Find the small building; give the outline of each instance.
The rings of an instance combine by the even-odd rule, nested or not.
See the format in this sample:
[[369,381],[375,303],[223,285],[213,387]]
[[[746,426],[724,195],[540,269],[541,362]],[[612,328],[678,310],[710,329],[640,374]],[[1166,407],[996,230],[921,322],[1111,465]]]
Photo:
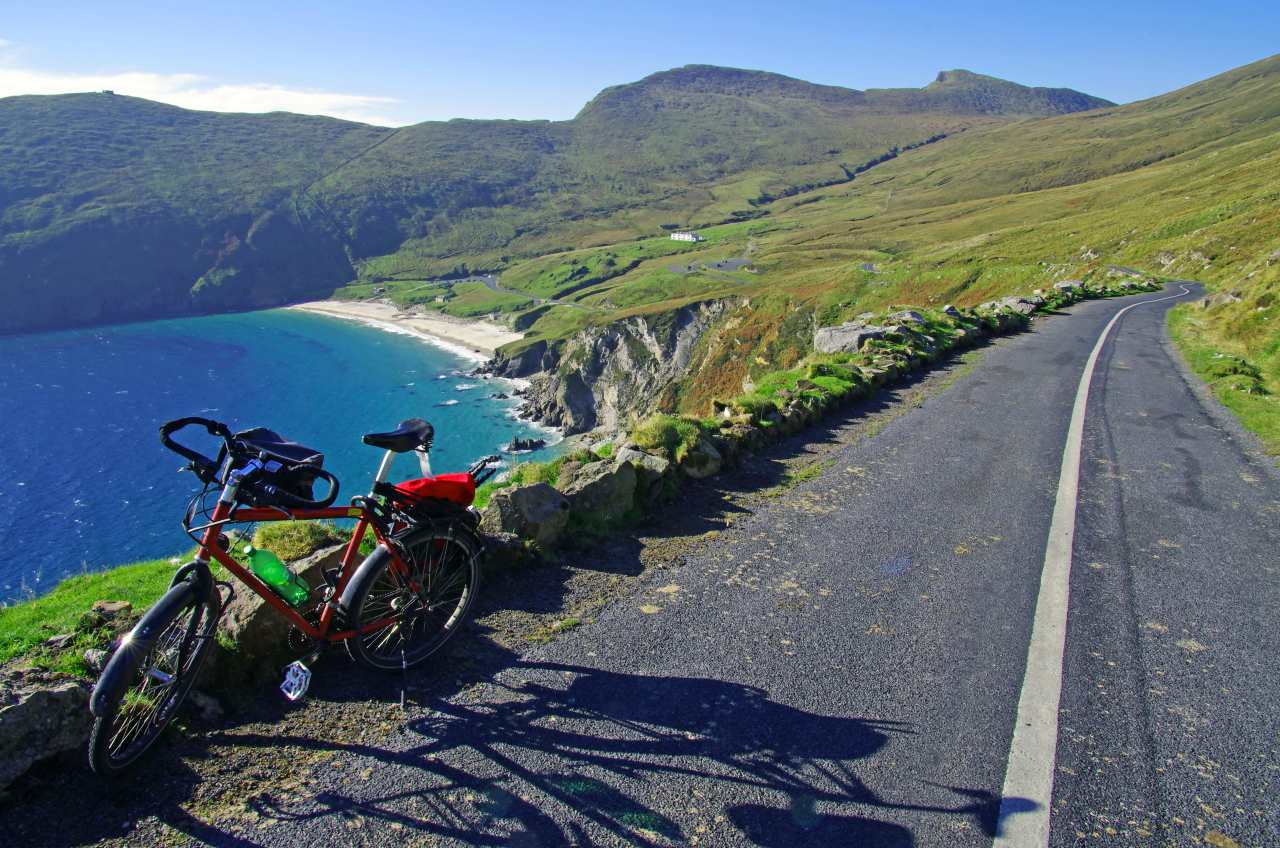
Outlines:
[[671,240],[690,242],[700,242],[705,240],[703,237],[692,231],[676,231],[671,234]]
[[105,95],[113,95],[116,93],[112,90],[108,89],[105,89],[100,92]]

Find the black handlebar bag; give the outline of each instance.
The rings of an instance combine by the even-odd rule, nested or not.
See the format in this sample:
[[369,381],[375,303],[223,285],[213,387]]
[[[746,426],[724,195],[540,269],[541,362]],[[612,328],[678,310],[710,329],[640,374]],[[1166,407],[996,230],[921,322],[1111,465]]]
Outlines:
[[[258,427],[237,433],[232,437],[236,448],[233,469],[242,467],[254,458],[263,460],[264,469],[256,481],[274,486],[281,491],[309,501],[314,500],[313,486],[323,466],[324,455],[319,451],[289,440],[269,429]],[[270,504],[257,504],[263,507]]]

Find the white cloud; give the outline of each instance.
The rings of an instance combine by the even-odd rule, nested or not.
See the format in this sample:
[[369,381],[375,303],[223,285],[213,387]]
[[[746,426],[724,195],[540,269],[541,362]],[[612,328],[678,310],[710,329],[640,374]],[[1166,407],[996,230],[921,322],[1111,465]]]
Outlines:
[[[57,94],[111,89],[117,93],[168,103],[190,109],[230,112],[254,112],[287,111],[303,114],[324,115],[372,124],[396,126],[407,122],[387,116],[386,110],[398,102],[394,98],[346,93],[294,89],[272,83],[219,84],[200,75],[179,73],[167,74],[132,72],[97,74],[68,74],[0,64],[0,97],[24,94]],[[0,39],[0,50],[11,43]]]

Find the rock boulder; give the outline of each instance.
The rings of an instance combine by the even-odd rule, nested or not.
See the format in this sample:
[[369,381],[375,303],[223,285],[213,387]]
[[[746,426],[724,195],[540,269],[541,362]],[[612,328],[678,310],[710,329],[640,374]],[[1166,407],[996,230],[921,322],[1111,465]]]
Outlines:
[[687,476],[694,479],[701,479],[712,476],[720,471],[723,465],[723,458],[717,448],[705,438],[699,438],[699,440],[683,459],[680,464],[681,471]]
[[543,439],[515,437],[504,449],[505,452],[512,453],[528,452],[538,450],[546,446],[546,441]]
[[[219,631],[237,644],[236,659],[246,673],[275,671],[274,665],[287,653],[287,640],[290,624],[263,599],[245,587],[237,586],[234,596],[227,606],[219,623]],[[319,588],[324,585],[323,572],[340,567],[345,543],[324,548],[302,559],[289,563],[289,568],[314,589],[313,600],[319,601]],[[216,659],[212,665],[215,669],[219,664]],[[206,670],[210,675],[216,672]]]
[[738,423],[722,432],[724,437],[737,441],[744,450],[754,452],[763,449],[769,442],[769,437],[763,429],[748,423]]
[[621,461],[614,463],[601,461],[587,464],[576,474],[564,491],[573,512],[605,521],[617,520],[631,510],[635,502],[637,476],[635,468],[629,462]]
[[38,761],[84,747],[91,725],[88,701],[92,686],[87,680],[10,665],[0,671],[0,792]]
[[1028,298],[1018,297],[1017,296],[1004,298],[989,305],[997,311],[1007,311],[1026,316],[1033,314],[1039,306],[1036,302]]
[[494,492],[482,515],[482,528],[490,534],[510,533],[545,546],[554,545],[568,522],[570,504],[563,494],[545,482],[502,489]]
[[1216,292],[1200,299],[1197,303],[1201,308],[1211,308],[1241,302],[1241,297],[1234,293],[1228,292]]
[[884,338],[886,327],[872,326],[859,322],[850,322],[838,326],[821,328],[816,331],[814,338],[814,349],[820,353],[857,352],[867,340]]
[[627,462],[636,470],[636,500],[647,505],[659,499],[664,494],[666,487],[665,482],[671,472],[672,464],[667,458],[650,454],[640,450],[632,445],[625,444],[617,451],[616,460],[619,463]]

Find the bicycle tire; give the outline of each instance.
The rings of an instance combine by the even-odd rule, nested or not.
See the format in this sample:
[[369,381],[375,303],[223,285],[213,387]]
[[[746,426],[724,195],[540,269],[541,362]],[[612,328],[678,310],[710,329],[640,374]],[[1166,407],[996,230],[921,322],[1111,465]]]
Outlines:
[[[403,541],[410,575],[399,573],[397,561],[385,547],[379,546],[357,572],[344,596],[348,625],[359,632],[365,624],[392,617],[395,621],[368,633],[358,633],[345,641],[350,655],[356,662],[381,671],[397,671],[421,664],[444,645],[466,622],[480,585],[479,546],[467,534],[430,529]],[[414,582],[421,588],[416,592],[412,587]]]
[[[152,609],[117,648],[117,654],[140,644],[147,644],[143,649],[134,648],[137,657],[123,656],[119,662],[128,664],[114,669],[116,656],[103,672],[102,681],[111,673],[126,674],[124,685],[95,702],[95,714],[89,742],[89,761],[92,771],[103,776],[113,776],[125,770],[147,751],[174,717],[194,682],[209,649],[219,617],[220,595],[214,586],[206,598],[199,598],[195,584],[184,582],[174,586]],[[150,638],[143,633],[145,624],[155,636]],[[183,665],[182,674],[176,674],[179,662]]]

